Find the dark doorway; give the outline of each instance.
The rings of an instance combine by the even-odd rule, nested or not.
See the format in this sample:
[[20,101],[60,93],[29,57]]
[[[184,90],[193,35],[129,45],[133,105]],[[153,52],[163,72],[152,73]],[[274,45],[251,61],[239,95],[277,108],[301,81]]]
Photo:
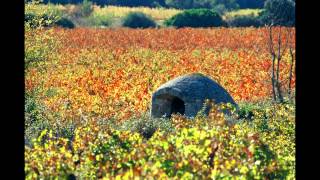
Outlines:
[[180,99],[176,97],[174,97],[172,101],[171,107],[171,111],[170,115],[171,117],[171,114],[175,114],[180,113],[178,114],[184,115],[185,111],[185,107],[184,102]]

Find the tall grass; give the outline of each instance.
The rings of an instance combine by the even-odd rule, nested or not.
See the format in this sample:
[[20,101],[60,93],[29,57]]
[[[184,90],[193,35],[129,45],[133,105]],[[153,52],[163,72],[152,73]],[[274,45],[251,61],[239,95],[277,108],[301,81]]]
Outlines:
[[180,12],[181,12],[181,10],[175,9],[154,8],[140,7],[123,7],[111,6],[101,7],[95,6],[95,10],[97,14],[111,14],[115,17],[117,18],[121,18],[125,16],[130,12],[141,12],[152,17],[153,19],[158,20],[163,20],[167,19]]
[[257,17],[262,10],[263,9],[240,9],[238,10],[227,12],[223,15],[223,19],[225,20],[233,18],[237,16],[252,16]]

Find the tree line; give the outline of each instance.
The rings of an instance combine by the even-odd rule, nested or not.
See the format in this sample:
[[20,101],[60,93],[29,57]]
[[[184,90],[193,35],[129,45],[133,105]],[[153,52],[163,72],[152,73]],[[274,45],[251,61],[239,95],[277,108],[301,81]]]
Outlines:
[[[217,7],[230,10],[240,8],[263,8],[265,0],[91,0],[93,3],[101,6],[105,5],[126,6],[133,7],[138,6],[157,7],[176,8],[181,9],[204,8],[213,8]],[[78,4],[83,2],[83,0],[43,0],[43,3],[64,4]],[[29,1],[31,0],[26,0]]]

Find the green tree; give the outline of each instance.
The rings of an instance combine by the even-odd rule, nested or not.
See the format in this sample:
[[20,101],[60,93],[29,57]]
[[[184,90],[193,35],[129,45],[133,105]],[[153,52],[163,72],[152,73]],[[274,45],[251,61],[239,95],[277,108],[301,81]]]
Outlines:
[[236,1],[239,6],[239,8],[252,8],[257,9],[257,8],[261,9],[265,7],[264,6],[265,0],[238,0]]
[[267,0],[264,7],[265,9],[262,13],[262,20],[265,24],[272,25],[292,26],[296,25],[295,24],[295,2],[291,0]]
[[188,9],[192,8],[193,4],[193,0],[183,0],[185,1],[177,0],[166,0],[165,2],[168,7],[171,7],[181,9]]
[[149,28],[156,27],[156,24],[152,18],[148,16],[141,12],[131,12],[126,15],[123,20],[123,24],[121,24],[125,27],[136,28]]
[[177,0],[165,0],[167,6],[170,7],[181,9],[203,8],[216,9],[216,8],[218,9],[222,7],[227,10],[236,9],[239,7],[235,0],[183,0],[185,1]]
[[223,21],[220,15],[214,11],[213,10],[205,9],[189,9],[177,14],[164,22],[168,26],[174,26],[179,28],[184,27],[212,27],[221,26],[223,25]]

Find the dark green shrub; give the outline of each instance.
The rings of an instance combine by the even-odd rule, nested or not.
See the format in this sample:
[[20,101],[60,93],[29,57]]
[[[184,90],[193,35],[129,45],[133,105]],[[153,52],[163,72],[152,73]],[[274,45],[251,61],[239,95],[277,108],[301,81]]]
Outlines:
[[223,25],[223,21],[220,15],[214,11],[206,9],[190,9],[192,10],[187,10],[174,16],[169,19],[165,21],[165,25],[170,26],[174,26],[179,28],[184,27],[212,27],[221,26]]
[[248,16],[236,16],[228,20],[227,21],[228,26],[231,27],[249,27],[253,26],[254,27],[258,27],[262,26],[262,24],[259,18],[252,15]]
[[55,24],[55,25],[66,28],[74,28],[75,26],[73,22],[67,18],[63,17],[59,19]]
[[139,12],[131,12],[126,15],[123,20],[122,26],[126,27],[135,28],[145,28],[156,27],[156,24],[152,18],[148,16],[143,13]]

